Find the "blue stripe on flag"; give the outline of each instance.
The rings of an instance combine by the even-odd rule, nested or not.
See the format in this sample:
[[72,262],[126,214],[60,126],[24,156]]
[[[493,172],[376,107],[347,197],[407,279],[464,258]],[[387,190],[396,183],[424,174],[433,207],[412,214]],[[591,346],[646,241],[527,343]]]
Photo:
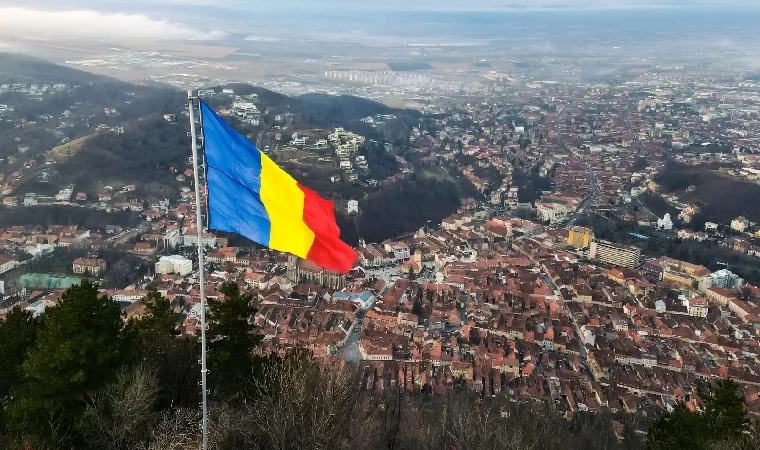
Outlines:
[[271,226],[269,216],[260,198],[261,184],[261,153],[255,146],[233,129],[203,102],[200,102],[203,121],[202,126],[205,150],[205,160],[207,167],[208,200],[209,208],[209,228],[222,231],[234,232],[262,245],[269,246]]

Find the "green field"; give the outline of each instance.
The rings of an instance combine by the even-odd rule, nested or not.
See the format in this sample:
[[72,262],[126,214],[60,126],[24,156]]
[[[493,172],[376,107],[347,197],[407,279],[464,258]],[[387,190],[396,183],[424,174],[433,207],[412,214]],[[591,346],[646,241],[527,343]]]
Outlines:
[[35,289],[67,289],[73,286],[81,283],[82,279],[77,277],[54,274],[40,273],[27,273],[20,276],[16,282],[16,286],[20,288]]

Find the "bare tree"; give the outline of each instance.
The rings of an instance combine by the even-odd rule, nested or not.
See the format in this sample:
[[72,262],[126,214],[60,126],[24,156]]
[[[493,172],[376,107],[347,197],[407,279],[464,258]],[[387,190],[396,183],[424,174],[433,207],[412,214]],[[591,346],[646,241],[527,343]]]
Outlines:
[[91,397],[84,416],[84,431],[88,438],[97,448],[118,450],[127,449],[147,440],[149,436],[150,425],[154,423],[155,415],[154,406],[159,390],[158,384],[155,373],[144,365],[139,365],[131,369],[120,372],[115,381],[107,386],[101,391]]
[[289,449],[334,449],[343,446],[349,433],[345,427],[356,411],[359,392],[356,371],[351,368],[316,360],[305,350],[296,349],[284,358],[270,360],[265,365],[262,376],[255,381],[258,394],[255,401],[249,405],[253,427],[260,440],[262,448],[282,450]]
[[404,393],[401,387],[395,385],[390,388],[385,390],[383,395],[380,398],[380,415],[382,426],[382,433],[386,448],[392,450],[399,448],[399,436],[402,425],[402,412],[404,409]]
[[196,409],[183,408],[169,409],[161,415],[156,426],[153,428],[149,443],[144,443],[141,445],[133,447],[133,450],[183,450],[199,448],[201,441],[201,431],[199,426],[201,418],[200,410]]

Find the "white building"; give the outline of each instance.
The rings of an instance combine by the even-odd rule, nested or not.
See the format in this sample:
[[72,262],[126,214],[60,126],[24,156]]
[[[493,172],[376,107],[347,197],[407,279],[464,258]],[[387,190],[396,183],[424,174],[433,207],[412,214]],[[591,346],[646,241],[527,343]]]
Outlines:
[[151,291],[143,290],[132,290],[126,289],[124,290],[110,290],[106,291],[106,295],[110,298],[115,302],[124,303],[133,303],[139,301],[148,295]]
[[45,301],[39,300],[28,305],[24,310],[31,312],[34,318],[38,317],[44,313],[46,309]]
[[567,217],[568,211],[564,205],[557,203],[536,202],[537,215],[539,220],[545,222],[552,224],[564,221]]
[[51,244],[37,244],[35,245],[30,245],[23,247],[23,251],[29,254],[34,258],[54,253],[55,246]]
[[745,217],[741,216],[738,217],[734,219],[733,219],[731,223],[731,227],[732,229],[741,233],[745,232],[749,226],[749,222]]
[[55,201],[60,202],[69,202],[73,193],[73,188],[71,187],[66,187],[68,188],[61,189],[55,196]]
[[164,238],[164,242],[165,248],[170,249],[176,249],[179,245],[181,241],[181,237],[178,230],[170,230],[166,232]]
[[404,261],[408,260],[411,256],[409,247],[406,243],[400,242],[387,242],[384,246],[386,252],[393,254],[396,261]]
[[170,256],[162,256],[155,265],[155,272],[158,274],[169,274],[171,273],[183,276],[190,274],[193,270],[193,264],[191,260],[178,255],[172,255]]
[[672,230],[673,226],[673,222],[672,221],[669,213],[666,213],[662,219],[658,219],[657,223],[657,227],[662,230],[668,231]]
[[37,195],[34,193],[26,193],[24,197],[23,205],[26,206],[34,206],[38,204]]
[[[197,233],[191,231],[183,235],[183,247],[193,247],[197,246],[198,242],[198,238]],[[216,247],[217,243],[217,237],[210,233],[203,233],[203,246],[206,248],[212,248]]]
[[636,267],[640,264],[641,250],[634,246],[624,245],[602,240],[595,240],[591,243],[589,254],[589,258],[593,260],[597,260],[610,265],[628,268]]
[[357,200],[349,200],[347,203],[347,213],[350,214],[358,214],[359,210],[359,205]]
[[345,292],[337,292],[333,293],[332,298],[334,300],[346,300],[358,304],[361,309],[367,310],[373,306],[377,298],[369,291],[365,291],[359,294],[352,294]]
[[717,223],[709,222],[705,222],[704,229],[709,232],[710,231],[717,231],[718,227],[718,225]]
[[708,303],[706,299],[701,297],[695,297],[687,300],[685,305],[687,309],[689,315],[703,318],[707,316],[708,310]]
[[724,289],[730,289],[739,287],[743,284],[743,280],[737,275],[726,269],[721,269],[704,277],[699,281],[698,288],[701,292],[707,292],[707,290],[713,287]]
[[19,265],[19,261],[15,258],[5,255],[0,255],[0,274],[5,273],[13,269]]
[[353,169],[352,168],[352,164],[351,162],[347,160],[342,160],[344,161],[340,161],[340,169],[345,171]]

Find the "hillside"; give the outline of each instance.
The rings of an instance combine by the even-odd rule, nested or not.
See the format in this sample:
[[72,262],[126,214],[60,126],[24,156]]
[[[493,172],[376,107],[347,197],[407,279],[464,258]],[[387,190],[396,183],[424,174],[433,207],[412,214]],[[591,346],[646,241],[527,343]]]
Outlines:
[[44,60],[23,55],[0,52],[0,82],[21,83],[29,82],[36,83],[56,83],[75,84],[107,81],[125,85],[127,84],[107,77],[97,75],[71,68],[54,64]]
[[[754,183],[732,179],[707,167],[690,167],[670,162],[663,171],[657,176],[656,180],[663,188],[664,192],[677,194],[682,203],[694,203],[702,205],[702,215],[705,220],[719,223],[723,223],[742,214],[751,221],[760,221],[760,185]],[[697,189],[690,192],[685,192],[689,186],[693,186]]]
[[[272,114],[293,113],[296,122],[305,126],[326,128],[341,127],[373,139],[381,139],[390,142],[409,143],[405,140],[411,128],[422,120],[422,114],[416,110],[392,108],[376,101],[347,95],[307,94],[295,97],[288,96],[263,88],[241,83],[233,83],[215,88],[218,94],[224,88],[230,88],[238,95],[244,96],[254,94],[258,95],[258,102],[266,107]],[[393,115],[398,119],[394,124],[379,130],[361,122],[364,117],[379,115]],[[204,100],[212,107],[224,105],[227,99],[218,97]]]
[[188,167],[189,143],[187,136],[188,125],[181,123],[170,123],[160,118],[151,116],[146,119],[126,124],[123,136],[110,133],[100,133],[82,143],[80,150],[56,168],[54,179],[59,179],[62,183],[76,185],[78,190],[91,192],[105,185],[138,184],[145,194],[163,198],[176,196],[177,182],[169,168],[173,167],[184,170]]
[[[27,193],[50,196],[69,186],[93,199],[110,186],[117,190],[126,185],[137,185],[133,197],[177,198],[181,187],[190,187],[190,179],[183,174],[190,166],[189,130],[184,92],[163,85],[139,86],[30,58],[0,53],[0,84],[11,85],[0,96],[0,102],[14,108],[0,119],[0,160],[0,169],[7,174],[21,172],[14,187],[14,195],[21,196]],[[397,156],[405,156],[412,127],[425,119],[418,111],[392,108],[372,100],[342,95],[310,94],[292,97],[247,84],[236,83],[214,88],[217,94],[203,99],[214,109],[229,109],[233,102],[253,98],[261,115],[259,121],[244,123],[233,117],[227,119],[239,132],[272,148],[285,143],[294,131],[321,138],[338,126],[362,135],[367,140],[357,153],[367,158],[368,167],[358,182],[331,181],[332,176],[340,175],[332,150],[306,148],[273,157],[300,182],[340,204],[350,199],[360,199],[363,213],[357,220],[360,235],[369,241],[379,241],[417,229],[429,220],[436,222],[455,211],[460,199],[454,184],[423,178],[405,180],[396,186],[380,186],[368,180],[381,181],[400,173]],[[343,236],[352,243],[358,240],[355,220],[342,220]],[[361,121],[368,116],[394,116],[376,127]],[[233,89],[234,95],[223,94],[223,89]]]

